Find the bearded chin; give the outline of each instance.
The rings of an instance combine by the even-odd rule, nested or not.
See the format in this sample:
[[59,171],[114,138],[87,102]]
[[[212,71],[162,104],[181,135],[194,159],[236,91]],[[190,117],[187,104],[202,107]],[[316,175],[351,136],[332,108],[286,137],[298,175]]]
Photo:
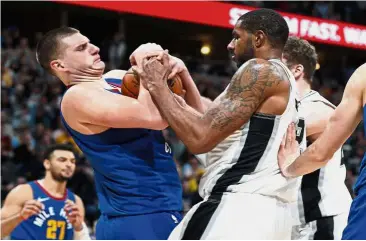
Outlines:
[[71,176],[70,178],[62,176],[62,174],[58,174],[52,171],[51,170],[51,175],[54,180],[58,182],[65,182],[71,179]]
[[254,48],[252,42],[251,38],[248,39],[251,39],[247,41],[247,44],[245,48],[245,52],[242,53],[239,57],[237,62],[238,68],[246,62],[251,59],[255,58]]

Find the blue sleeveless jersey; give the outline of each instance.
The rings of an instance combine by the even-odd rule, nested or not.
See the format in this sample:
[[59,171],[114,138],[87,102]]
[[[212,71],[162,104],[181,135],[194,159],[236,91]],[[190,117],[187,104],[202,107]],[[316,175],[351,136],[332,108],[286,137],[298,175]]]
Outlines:
[[13,231],[10,235],[11,239],[32,240],[72,240],[74,232],[72,225],[68,222],[64,208],[66,199],[69,199],[75,202],[75,196],[71,191],[67,190],[63,198],[57,198],[53,197],[36,181],[28,183],[33,191],[33,198],[43,203],[45,208],[40,214],[29,217],[27,220],[21,222]]
[[[357,196],[360,192],[366,192],[366,153],[365,153],[362,161],[361,164],[359,177],[358,177],[354,187],[354,191]],[[364,130],[366,134],[366,104],[363,109]]]
[[[72,129],[66,122],[61,113],[61,118],[65,127],[94,169],[95,184],[101,213],[108,216],[135,215],[168,211],[182,211],[182,189],[181,184],[172,155],[171,149],[165,140],[161,131],[143,129],[111,128],[99,134],[87,135],[82,134]],[[121,84],[121,79],[105,79],[112,86],[117,86]],[[110,91],[114,94],[121,94],[117,91],[105,90]]]

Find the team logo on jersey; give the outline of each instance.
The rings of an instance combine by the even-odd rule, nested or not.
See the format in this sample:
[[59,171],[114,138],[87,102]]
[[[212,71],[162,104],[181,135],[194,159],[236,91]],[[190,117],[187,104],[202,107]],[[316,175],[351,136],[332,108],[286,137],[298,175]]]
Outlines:
[[179,223],[178,219],[173,215],[171,215],[172,220],[173,218],[174,223],[177,223],[175,224]]
[[304,138],[305,126],[305,120],[303,118],[299,118],[296,124],[296,139],[299,144],[301,144]]
[[[46,208],[39,213],[36,217],[33,222],[33,224],[39,227],[41,227],[44,225],[45,221],[54,216],[56,216],[56,213],[53,206]],[[67,229],[73,228],[72,227],[67,218],[65,210],[62,207],[58,215],[62,217],[66,220],[67,225]]]
[[301,132],[303,128],[298,126],[296,129],[296,136],[300,136],[301,134]]
[[165,142],[165,151],[166,153],[170,153],[171,155],[172,151],[171,148],[167,142]]
[[49,197],[43,198],[39,197],[38,196],[37,201],[42,202],[49,200]]

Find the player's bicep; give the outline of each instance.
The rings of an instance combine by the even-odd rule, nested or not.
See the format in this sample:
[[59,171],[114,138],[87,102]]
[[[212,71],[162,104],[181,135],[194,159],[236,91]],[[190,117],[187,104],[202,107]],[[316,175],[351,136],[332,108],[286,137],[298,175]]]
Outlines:
[[2,220],[6,219],[20,212],[24,203],[32,198],[32,193],[30,187],[26,187],[30,185],[25,184],[27,185],[20,185],[11,190],[8,194],[4,201],[4,204],[0,211],[0,216]]
[[362,104],[363,106],[362,94],[364,89],[362,85],[364,83],[357,83],[357,81],[352,81],[352,78],[347,85],[341,102],[332,115],[326,128],[322,135],[319,138],[318,144],[320,142],[323,148],[319,148],[324,151],[324,155],[330,156],[331,157],[336,150],[339,149],[354,131],[357,126],[360,122],[362,117]]
[[204,139],[208,140],[207,146],[213,147],[223,140],[244,124],[248,122],[251,116],[255,113],[262,102],[267,98],[267,94],[273,83],[280,80],[276,78],[272,78],[272,67],[266,62],[256,59],[251,61],[243,68],[238,70],[232,79],[224,94],[210,105],[203,118],[210,121],[210,126],[208,131],[205,131],[209,137]]
[[324,130],[325,135],[321,136],[325,144],[327,145],[323,148],[327,148],[333,152],[334,152],[341,147],[343,143],[347,140],[354,131],[358,124],[359,124],[362,117],[362,107],[360,107],[358,101],[354,101],[351,99],[347,99],[342,101],[340,105],[339,105],[330,119],[325,131]]
[[70,90],[64,98],[62,108],[64,113],[68,113],[70,118],[77,117],[81,123],[96,125],[115,128],[151,128],[151,117],[147,108],[135,99],[101,90],[92,89],[87,91],[75,91]]

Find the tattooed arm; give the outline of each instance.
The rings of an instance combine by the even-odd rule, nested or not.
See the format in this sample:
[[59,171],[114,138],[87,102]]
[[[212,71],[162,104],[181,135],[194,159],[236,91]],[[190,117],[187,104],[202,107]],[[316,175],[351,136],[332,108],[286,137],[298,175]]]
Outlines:
[[[148,86],[149,90],[161,113],[179,137],[191,152],[195,154],[209,151],[228,136],[247,122],[263,101],[274,93],[274,87],[279,83],[280,79],[275,68],[268,61],[259,59],[253,59],[246,65],[241,67],[233,77],[226,91],[217,98],[210,106],[203,115],[193,110],[186,105],[182,105],[174,99],[174,95],[169,90],[163,80],[167,74],[163,74],[164,70],[159,63],[145,65],[143,74]],[[157,81],[158,75],[163,76],[161,81]]]

